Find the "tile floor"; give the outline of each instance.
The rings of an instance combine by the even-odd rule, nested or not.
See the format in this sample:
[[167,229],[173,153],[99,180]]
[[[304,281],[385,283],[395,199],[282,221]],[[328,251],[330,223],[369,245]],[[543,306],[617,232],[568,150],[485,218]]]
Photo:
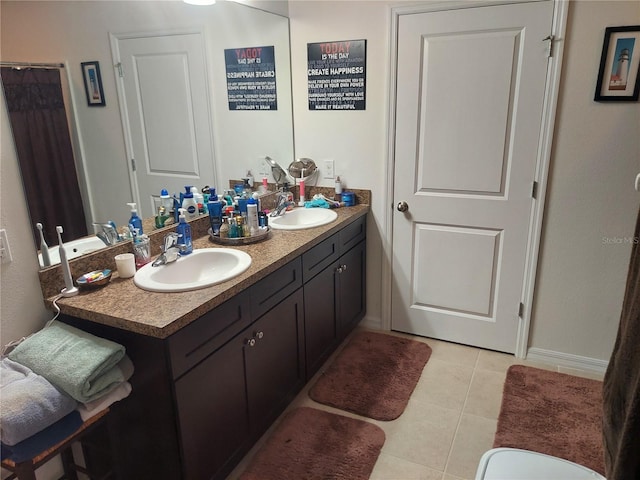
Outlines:
[[[391,332],[391,334],[408,337],[425,342],[432,348],[432,354],[403,414],[396,420],[388,422],[377,421],[362,417],[314,402],[308,396],[308,390],[316,381],[312,378],[288,408],[308,406],[368,421],[378,425],[385,431],[386,440],[371,476],[371,480],[473,480],[481,454],[492,447],[501,402],[503,386],[507,369],[510,365],[518,363],[575,375],[582,375],[602,380],[601,376],[588,372],[518,360],[509,355],[446,342]],[[236,479],[278,422],[271,428],[245,457],[228,478]],[[332,361],[333,357],[327,361],[327,365]]]

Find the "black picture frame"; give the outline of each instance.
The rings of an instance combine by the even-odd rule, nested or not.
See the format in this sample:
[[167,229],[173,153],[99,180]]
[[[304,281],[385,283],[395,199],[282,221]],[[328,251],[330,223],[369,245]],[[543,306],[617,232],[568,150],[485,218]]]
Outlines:
[[99,106],[106,106],[100,71],[99,62],[97,61],[90,61],[88,62],[82,62],[81,65],[87,102],[88,106],[92,107]]
[[594,100],[600,102],[615,102],[638,101],[640,90],[640,24],[631,26],[607,27],[605,31],[603,46]]

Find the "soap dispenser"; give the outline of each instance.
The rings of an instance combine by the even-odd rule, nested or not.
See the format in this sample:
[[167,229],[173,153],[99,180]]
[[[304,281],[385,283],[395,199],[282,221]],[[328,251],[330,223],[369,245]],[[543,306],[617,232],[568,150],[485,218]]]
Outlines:
[[137,229],[138,233],[141,234],[143,233],[142,221],[138,215],[137,212],[136,203],[127,203],[127,205],[131,207],[131,216],[129,220],[129,225],[132,225],[134,229]]
[[185,209],[181,208],[179,211],[179,223],[176,230],[179,236],[177,243],[180,248],[180,255],[186,255],[191,254],[193,250],[191,230],[191,226],[187,223],[185,215]]
[[191,220],[197,218],[199,213],[197,204],[191,191],[192,186],[185,186],[185,192],[183,196],[182,207],[185,211],[185,215],[187,219]]

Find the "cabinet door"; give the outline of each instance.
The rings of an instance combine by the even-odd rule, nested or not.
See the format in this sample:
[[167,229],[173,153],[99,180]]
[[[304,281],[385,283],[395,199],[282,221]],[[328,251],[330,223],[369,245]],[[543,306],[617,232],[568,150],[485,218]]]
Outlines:
[[246,380],[248,396],[250,425],[253,435],[264,431],[293,398],[305,381],[304,372],[303,301],[302,288],[298,290],[266,313],[246,330],[244,350],[246,369]]
[[243,354],[239,336],[221,348],[175,382],[175,387],[180,434],[182,446],[183,470],[185,479],[210,479],[223,469],[227,463],[237,461],[236,456],[249,434],[244,369]]
[[338,310],[338,320],[340,336],[342,337],[355,327],[359,321],[363,318],[366,311],[366,287],[365,283],[366,271],[366,242],[363,241],[339,258],[338,263],[338,294],[336,300]]
[[336,319],[336,305],[337,275],[335,271],[338,264],[335,262],[304,285],[305,331],[306,363],[307,373],[307,379],[311,378],[318,370],[334,349],[338,341],[338,327]]

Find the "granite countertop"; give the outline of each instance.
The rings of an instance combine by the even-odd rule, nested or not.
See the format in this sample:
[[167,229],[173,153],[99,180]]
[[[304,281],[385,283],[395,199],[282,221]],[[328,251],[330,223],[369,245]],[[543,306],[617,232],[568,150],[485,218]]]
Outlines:
[[[135,286],[132,278],[122,279],[114,272],[110,283],[99,290],[81,291],[78,296],[58,299],[57,303],[62,313],[72,316],[157,338],[166,338],[198,318],[327,238],[358,218],[369,213],[369,205],[362,204],[336,209],[337,220],[327,225],[310,229],[293,231],[272,230],[268,239],[249,245],[232,247],[247,252],[253,259],[249,269],[239,276],[217,285],[193,291],[173,293],[158,293],[145,291]],[[220,247],[207,234],[193,240],[194,248]],[[55,295],[46,297],[45,303],[51,308]]]

